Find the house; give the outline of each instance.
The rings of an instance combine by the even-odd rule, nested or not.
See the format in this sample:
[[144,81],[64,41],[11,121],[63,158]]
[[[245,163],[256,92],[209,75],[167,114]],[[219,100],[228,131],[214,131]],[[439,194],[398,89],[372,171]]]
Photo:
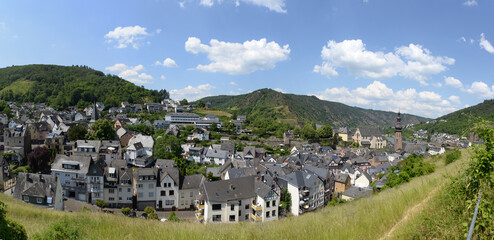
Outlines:
[[13,156],[13,160],[21,161],[25,157],[31,152],[31,137],[29,133],[26,128],[22,125],[18,125],[14,128],[10,128],[4,129],[4,153],[15,153],[15,156]]
[[191,135],[187,136],[187,140],[194,140],[196,139],[200,141],[209,140],[210,132],[204,129],[200,128],[196,128],[192,133]]
[[105,173],[104,169],[105,165],[104,160],[100,159],[95,161],[91,161],[88,169],[88,173],[86,174],[87,182],[88,202],[94,204],[95,204],[96,199],[104,199],[103,192],[104,194],[104,177]]
[[116,167],[105,167],[104,172],[104,179],[103,194],[104,200],[107,204],[107,207],[118,207],[118,193],[117,189],[118,181],[118,172]]
[[228,151],[221,150],[215,149],[210,148],[209,150],[208,148],[204,158],[204,162],[209,164],[213,163],[217,165],[223,165],[227,159],[229,159],[228,154],[229,156]]
[[58,154],[62,154],[64,149],[65,138],[64,136],[53,133],[48,133],[50,134],[47,134],[44,141],[44,145],[49,149],[54,151]]
[[92,160],[90,156],[69,156],[57,154],[54,161],[51,166],[51,174],[58,177],[60,181],[62,187],[63,195],[70,198],[74,198],[81,201],[87,201],[87,181],[86,176],[88,173],[90,164]]
[[38,123],[33,123],[29,124],[27,128],[28,128],[31,138],[31,143],[34,144],[43,144],[48,133],[50,133],[50,127],[48,123],[46,122],[36,122]]
[[279,182],[282,187],[287,189],[291,196],[291,208],[290,212],[295,216],[324,207],[324,199],[325,193],[324,184],[318,176],[312,172],[308,171],[301,171],[299,170],[286,175],[279,178]]
[[132,197],[138,194],[133,191],[133,185],[134,181],[132,169],[127,167],[126,161],[121,160],[116,161],[112,162],[112,167],[115,167],[118,179],[117,180],[117,187],[118,191],[117,195],[118,199],[117,207],[132,207]]
[[128,146],[128,144],[133,135],[132,134],[130,131],[123,127],[119,128],[118,128],[116,132],[118,137],[120,141],[120,145],[123,146]]
[[136,188],[135,192],[137,193],[137,209],[143,211],[147,206],[151,207],[156,208],[156,194],[157,185],[156,187],[157,181],[158,169],[154,168],[138,168],[133,170],[133,176],[134,180],[136,183]]
[[251,221],[258,222],[265,222],[274,220],[278,219],[279,214],[278,210],[279,210],[280,199],[281,193],[281,189],[271,176],[267,174],[263,174],[256,177],[255,180],[255,191],[257,196],[251,204],[250,208],[252,209],[249,215]]
[[105,140],[101,141],[101,144],[99,152],[99,158],[103,159],[108,167],[109,166],[113,160],[120,159],[121,157],[121,151],[120,142],[117,140]]
[[169,127],[170,123],[164,120],[155,120],[153,123],[153,127],[156,129],[167,129]]
[[315,174],[323,181],[324,187],[324,197],[325,203],[326,203],[331,200],[331,195],[334,190],[334,183],[332,174],[329,169],[325,168],[322,168],[309,165],[305,165],[303,169],[311,172]]
[[206,149],[202,147],[191,147],[187,153],[187,158],[189,161],[193,161],[196,163],[203,163],[204,154],[206,151]]
[[354,186],[351,187],[342,193],[342,199],[345,200],[350,201],[359,198],[364,197],[368,197],[372,195],[372,189],[370,188],[365,188]]
[[352,137],[352,140],[362,146],[369,148],[385,148],[386,146],[386,140],[383,135],[381,130],[380,129],[370,128],[358,128],[355,132]]
[[171,167],[158,168],[158,173],[159,179],[158,177],[159,184],[156,188],[156,204],[155,208],[157,209],[176,210],[178,206],[178,199],[180,183],[180,178],[179,169],[175,166]]
[[356,178],[355,182],[355,186],[357,187],[364,188],[369,186],[372,182],[372,177],[365,171],[364,170],[360,176]]
[[348,128],[344,127],[341,127],[337,129],[334,129],[333,133],[335,137],[336,136],[341,137],[342,141],[348,142],[350,133],[350,130]]
[[197,174],[193,175],[188,175],[181,178],[179,190],[179,205],[177,201],[178,209],[182,210],[183,209],[193,209],[194,207],[194,202],[197,197],[199,194],[199,189],[200,185],[207,179],[201,174]]
[[146,136],[141,134],[139,134],[132,137],[129,141],[128,146],[125,153],[125,159],[127,163],[132,165],[142,167],[146,167],[152,165],[154,161],[153,156],[154,139],[150,136]]
[[132,121],[131,123],[130,119],[126,118],[118,118],[115,120],[114,127],[116,129],[118,129],[124,127],[129,124],[130,125],[132,125]]
[[211,182],[204,181],[201,185],[196,203],[196,218],[203,223],[232,223],[249,221],[251,212],[252,214],[251,204],[255,202],[257,195],[255,191],[255,177],[247,177]]
[[345,173],[339,173],[335,175],[335,180],[334,178],[335,183],[334,190],[335,193],[341,193],[345,191],[349,188],[351,187],[351,180],[349,175]]
[[3,191],[7,189],[6,183],[10,181],[10,180],[14,178],[14,176],[10,170],[10,166],[6,159],[3,158],[3,156],[0,156],[0,182],[3,187],[0,188],[0,191]]
[[60,179],[56,176],[41,174],[35,174],[20,172],[17,178],[13,198],[27,202],[33,204],[57,210],[64,210],[64,205],[62,189]]

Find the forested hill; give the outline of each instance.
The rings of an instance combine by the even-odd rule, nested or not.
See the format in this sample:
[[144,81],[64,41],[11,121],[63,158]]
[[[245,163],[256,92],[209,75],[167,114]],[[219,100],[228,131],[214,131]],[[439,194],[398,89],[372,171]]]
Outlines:
[[24,66],[14,66],[0,69],[0,99],[8,101],[41,103],[44,102],[56,109],[62,109],[69,106],[76,106],[81,108],[90,105],[94,99],[105,104],[105,106],[111,107],[120,105],[120,102],[125,101],[132,103],[155,102],[160,101],[163,97],[159,91],[146,89],[138,86],[117,76],[111,75],[105,75],[102,71],[97,71],[85,66],[70,66],[44,65],[26,65]]
[[[416,126],[416,129],[424,129],[430,131],[447,133],[451,134],[462,135],[469,132],[479,117],[487,120],[494,121],[494,99],[490,99],[492,100],[487,100],[477,105],[462,109],[457,111],[443,116],[438,118],[435,122],[427,124],[421,124]],[[447,120],[445,121],[439,121],[441,120]]]
[[[282,93],[269,89],[260,89],[248,94],[233,96],[219,96],[207,97],[202,99],[205,103],[210,102],[213,108],[241,115],[247,115],[251,119],[266,118],[270,118],[285,122],[296,124],[307,122],[319,123],[323,124],[328,123],[334,126],[361,127],[361,126],[374,127],[388,127],[394,125],[397,115],[396,113],[383,111],[371,110],[350,106],[340,103],[321,100],[314,96],[287,94]],[[402,120],[405,124],[412,123],[416,124],[428,119],[422,117],[406,114],[402,114]]]

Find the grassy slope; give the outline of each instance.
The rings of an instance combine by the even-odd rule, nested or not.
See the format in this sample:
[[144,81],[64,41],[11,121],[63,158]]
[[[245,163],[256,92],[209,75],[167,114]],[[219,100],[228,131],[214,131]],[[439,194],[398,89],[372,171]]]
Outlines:
[[[340,103],[321,100],[313,96],[309,96],[290,94],[285,94],[268,89],[260,89],[248,94],[233,96],[216,96],[203,98],[204,102],[211,102],[213,107],[222,110],[232,112],[236,112],[240,115],[247,115],[252,119],[267,117],[275,118],[280,120],[287,119],[301,123],[308,122],[325,123],[329,123],[336,126],[347,126],[351,127],[362,126],[376,126],[380,127],[387,126],[392,126],[396,120],[396,113],[358,108],[345,105]],[[403,114],[402,116],[404,123],[418,123],[426,119],[412,115]]]
[[3,91],[11,90],[15,93],[17,93],[26,94],[31,88],[31,87],[35,85],[35,83],[34,81],[26,80],[19,80],[12,83],[8,86],[0,90],[0,93],[5,92]]
[[[45,229],[52,222],[64,217],[80,225],[83,238],[94,239],[156,239],[160,238],[179,239],[288,239],[296,238],[301,239],[377,239],[392,228],[396,222],[402,218],[407,210],[421,202],[438,186],[442,186],[449,181],[448,176],[456,175],[458,171],[470,157],[464,150],[462,159],[443,167],[443,160],[436,161],[438,168],[435,173],[414,179],[409,183],[385,191],[372,197],[333,207],[329,207],[317,212],[295,217],[287,218],[277,221],[261,224],[244,223],[238,224],[210,224],[206,226],[198,223],[163,223],[156,221],[149,221],[138,219],[131,219],[121,216],[97,213],[69,213],[52,211],[35,207],[1,194],[0,199],[8,205],[8,216],[25,226],[30,236]],[[406,232],[398,228],[396,232],[401,239]]]

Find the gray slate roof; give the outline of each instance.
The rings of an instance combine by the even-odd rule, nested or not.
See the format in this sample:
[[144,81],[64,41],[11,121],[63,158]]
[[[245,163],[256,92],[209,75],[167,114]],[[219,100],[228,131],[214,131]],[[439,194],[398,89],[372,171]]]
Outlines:
[[256,196],[255,189],[255,177],[251,176],[246,177],[210,182],[204,182],[203,187],[203,191],[206,197],[206,200],[213,202],[225,202],[242,199],[251,198]]
[[343,193],[342,195],[347,196],[352,198],[367,197],[371,196],[372,194],[372,189],[366,188],[361,188],[353,186],[352,186],[344,192]]
[[28,173],[20,172],[16,180],[16,186],[14,192],[13,197],[17,199],[22,199],[22,196],[25,195],[33,197],[42,197],[40,198],[49,197],[55,197],[56,190],[57,186],[57,176],[48,175],[42,174],[32,174]]

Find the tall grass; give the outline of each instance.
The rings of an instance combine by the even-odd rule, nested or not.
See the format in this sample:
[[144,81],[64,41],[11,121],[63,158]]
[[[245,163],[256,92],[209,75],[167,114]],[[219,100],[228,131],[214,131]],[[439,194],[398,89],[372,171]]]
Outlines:
[[448,176],[455,175],[464,162],[464,156],[462,159],[446,166],[437,169],[437,171],[429,175],[416,178],[407,183],[380,193],[371,197],[357,200],[346,204],[325,208],[319,211],[296,217],[291,217],[268,223],[212,224],[160,222],[148,220],[134,219],[122,216],[101,213],[87,212],[76,212],[70,213],[53,211],[36,207],[0,194],[0,200],[8,204],[8,216],[24,225],[30,237],[37,233],[41,233],[54,222],[64,218],[71,222],[77,223],[81,234],[81,238],[88,239],[231,239],[377,239],[385,233],[398,221],[402,218],[406,210],[419,203],[434,189],[441,186],[449,180]]

